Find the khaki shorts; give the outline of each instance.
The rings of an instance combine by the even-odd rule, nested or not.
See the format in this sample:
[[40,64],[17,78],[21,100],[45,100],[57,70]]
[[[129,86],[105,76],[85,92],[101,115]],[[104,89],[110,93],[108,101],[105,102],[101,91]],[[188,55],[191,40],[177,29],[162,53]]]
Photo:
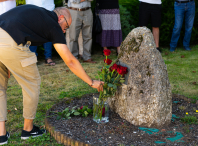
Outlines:
[[8,81],[8,70],[11,70],[10,71],[22,88],[23,98],[23,117],[27,119],[34,119],[35,117],[37,107],[39,98],[40,90],[40,85],[41,81],[40,77],[36,63],[37,62],[37,58],[35,54],[29,50],[29,45],[32,44],[28,41],[26,45],[17,45],[15,41],[12,38],[7,32],[0,28],[0,121],[6,121],[7,119],[7,98],[6,93]]

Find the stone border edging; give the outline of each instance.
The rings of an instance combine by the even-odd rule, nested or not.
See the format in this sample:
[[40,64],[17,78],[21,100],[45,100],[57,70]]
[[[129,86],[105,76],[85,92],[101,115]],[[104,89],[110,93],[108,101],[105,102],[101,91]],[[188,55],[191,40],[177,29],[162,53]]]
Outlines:
[[52,106],[52,108],[51,108],[46,112],[45,125],[46,130],[50,133],[51,136],[55,138],[56,141],[60,144],[64,144],[66,146],[94,146],[89,144],[88,144],[72,139],[68,137],[66,137],[68,136],[64,134],[59,131],[55,131],[57,130],[52,126],[48,120],[48,117],[51,110],[52,112],[54,108],[60,104],[61,104],[64,102],[64,103],[69,100],[64,100]]

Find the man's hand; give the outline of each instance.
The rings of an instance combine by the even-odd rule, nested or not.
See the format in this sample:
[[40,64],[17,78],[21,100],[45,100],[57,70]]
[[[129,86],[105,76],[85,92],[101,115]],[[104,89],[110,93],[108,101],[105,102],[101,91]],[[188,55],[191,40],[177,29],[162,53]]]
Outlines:
[[10,71],[8,69],[8,78],[10,78]]
[[103,88],[104,82],[96,80],[93,80],[93,85],[90,87],[95,88],[98,90],[98,92],[103,91]]

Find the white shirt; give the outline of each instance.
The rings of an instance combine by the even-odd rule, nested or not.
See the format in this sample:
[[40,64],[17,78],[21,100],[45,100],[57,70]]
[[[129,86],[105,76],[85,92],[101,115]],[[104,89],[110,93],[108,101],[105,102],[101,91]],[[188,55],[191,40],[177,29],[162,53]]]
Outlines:
[[16,7],[16,1],[14,0],[10,0],[8,1],[0,2],[0,15],[15,7]]
[[45,8],[46,9],[50,11],[53,11],[55,7],[54,0],[26,0],[26,4],[30,4]]
[[84,8],[91,7],[91,1],[94,1],[92,0],[85,0],[84,2],[80,2],[80,0],[68,0],[68,7],[79,8]]
[[139,0],[139,1],[151,4],[161,4],[162,3],[161,0]]

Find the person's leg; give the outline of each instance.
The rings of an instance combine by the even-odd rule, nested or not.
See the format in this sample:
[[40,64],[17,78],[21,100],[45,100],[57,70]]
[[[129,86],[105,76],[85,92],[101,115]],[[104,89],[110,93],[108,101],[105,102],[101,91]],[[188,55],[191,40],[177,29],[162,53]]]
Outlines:
[[5,121],[0,121],[0,136],[6,135],[6,132]]
[[71,46],[69,47],[71,52],[74,56],[74,57],[78,58],[79,52],[78,43],[78,39],[82,23],[82,18],[81,20],[82,15],[80,18],[80,13],[84,13],[82,11],[78,11],[69,9],[72,19],[72,22],[69,28],[69,40],[71,41],[66,43]]
[[[34,53],[32,53],[28,48],[16,46],[13,48],[7,49],[1,49],[3,52],[6,59],[0,58],[4,61],[3,62],[13,75],[19,84],[21,85],[23,94],[23,116],[25,120],[24,121],[24,130],[31,131],[31,130],[33,126],[33,120],[35,117],[39,97],[40,89],[40,83],[41,81],[37,66],[36,65],[37,59]],[[14,62],[14,64],[9,61],[12,60],[11,62]]]
[[27,131],[31,131],[33,128],[33,119],[24,119],[24,126],[23,130]]
[[121,46],[117,47],[117,56],[120,52],[120,47]]
[[159,46],[159,27],[152,27],[152,31],[154,38],[157,49]]
[[195,15],[195,3],[193,0],[192,2],[188,2],[187,5],[188,7],[185,14],[185,35],[183,41],[183,45],[186,50],[191,50],[189,47],[190,44],[191,34],[193,27]]
[[151,4],[151,19],[152,31],[154,39],[156,45],[156,49],[160,51],[161,53],[161,49],[159,47],[159,40],[160,32],[159,28],[161,25],[161,17],[162,5],[160,4]]
[[52,42],[48,42],[43,44],[44,48],[44,50],[45,60],[46,64],[53,66],[55,65],[55,61],[54,63],[51,58],[52,58]]
[[142,2],[140,2],[139,9],[139,25],[140,27],[145,26],[147,26],[150,18],[151,16],[150,8],[150,4]]
[[83,24],[82,28],[83,44],[84,49],[83,52],[83,58],[84,62],[94,63],[96,62],[92,61],[91,56],[92,38],[92,31],[93,19],[93,15],[91,9],[84,11]]
[[38,55],[37,50],[37,46],[31,46],[29,47],[30,51],[34,52],[36,55],[37,57]]
[[[0,136],[6,135],[6,131],[5,122],[7,119],[7,97],[6,93],[8,81],[8,70],[5,66],[1,61],[1,58],[0,60]],[[2,53],[1,51],[0,53]],[[0,56],[1,57],[1,54]]]
[[83,41],[82,34],[82,30],[81,28],[80,33],[78,39],[79,50],[79,54],[81,57],[82,59],[83,51]]
[[175,49],[177,46],[178,41],[180,36],[180,32],[182,27],[184,17],[185,9],[185,3],[181,3],[175,2],[174,6],[175,14],[175,22],[172,34],[170,45],[170,50],[171,52],[175,51]]

